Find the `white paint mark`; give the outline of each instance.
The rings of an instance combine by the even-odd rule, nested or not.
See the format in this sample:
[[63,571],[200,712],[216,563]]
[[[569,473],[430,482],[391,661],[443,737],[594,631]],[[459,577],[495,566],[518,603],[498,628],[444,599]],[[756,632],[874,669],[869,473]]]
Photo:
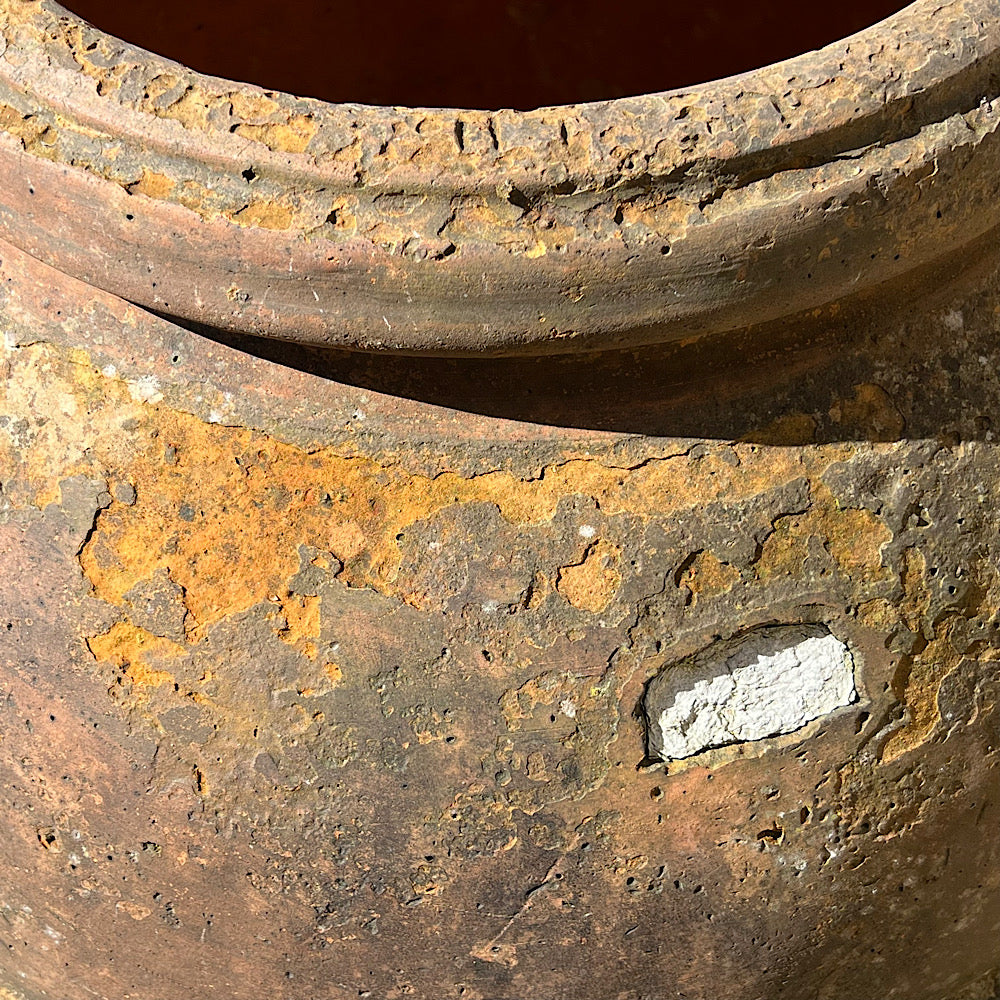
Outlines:
[[596,529],[591,525],[585,524],[579,527],[579,535],[584,538],[587,539],[593,538],[596,534]]
[[684,759],[709,749],[795,732],[806,724],[856,700],[852,655],[845,644],[830,633],[823,625],[797,625],[762,628],[725,645],[721,651],[717,646],[660,674],[651,681],[645,697],[645,709],[649,724],[649,756],[663,760]]
[[114,378],[118,375],[118,371],[115,365],[109,363],[102,368],[101,371],[104,376],[110,379]]
[[559,707],[562,714],[570,718],[575,718],[577,709],[575,702],[567,697],[561,702]]

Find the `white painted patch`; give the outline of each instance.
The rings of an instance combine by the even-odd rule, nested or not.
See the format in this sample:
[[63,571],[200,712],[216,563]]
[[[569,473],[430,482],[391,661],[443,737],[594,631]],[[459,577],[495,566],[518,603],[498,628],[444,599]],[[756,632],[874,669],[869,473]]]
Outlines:
[[761,628],[719,649],[715,647],[658,675],[650,683],[645,698],[650,756],[662,760],[682,759],[713,748],[795,732],[806,724],[856,700],[853,659],[847,646],[821,625],[798,625]]
[[593,538],[596,534],[596,528],[589,524],[585,524],[579,527],[579,535],[584,538],[587,539]]

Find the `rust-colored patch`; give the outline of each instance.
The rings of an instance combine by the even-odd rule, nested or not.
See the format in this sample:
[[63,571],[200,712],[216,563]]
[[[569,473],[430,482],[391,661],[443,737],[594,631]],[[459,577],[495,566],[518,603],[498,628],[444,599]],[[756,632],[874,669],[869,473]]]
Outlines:
[[940,720],[937,697],[942,682],[959,664],[961,657],[955,650],[949,634],[958,619],[951,619],[937,628],[935,636],[910,662],[903,689],[900,694],[906,709],[906,725],[892,734],[885,746],[882,760],[887,763],[920,746],[931,734]]
[[803,564],[813,550],[814,544],[826,550],[841,571],[850,576],[862,579],[885,575],[880,549],[893,537],[891,531],[881,519],[866,509],[841,508],[825,488],[815,490],[813,505],[803,513],[783,516],[775,522],[774,531],[763,544],[757,567],[758,577],[764,581],[774,577],[801,575]]
[[618,566],[621,554],[619,548],[604,540],[599,540],[587,548],[581,561],[577,564],[561,567],[557,576],[556,588],[574,607],[596,613],[603,611],[612,600],[621,583],[622,577]]
[[168,671],[157,668],[154,663],[185,654],[184,648],[171,640],[154,635],[145,630],[120,621],[105,633],[87,638],[88,646],[97,660],[113,662],[122,672],[124,676],[136,687],[153,688],[174,682],[174,675]]
[[228,219],[242,226],[262,228],[273,230],[286,230],[291,227],[293,215],[292,210],[287,206],[277,202],[265,200],[251,201],[246,207],[227,215]]
[[[122,607],[124,593],[162,568],[183,589],[193,637],[200,627],[284,593],[299,567],[298,547],[305,543],[344,562],[342,580],[352,586],[368,586],[419,607],[421,596],[402,590],[396,580],[401,556],[397,538],[410,526],[453,504],[489,502],[512,523],[533,524],[552,519],[562,498],[578,495],[595,498],[606,517],[618,514],[661,518],[720,499],[732,503],[805,475],[819,476],[831,463],[849,456],[850,448],[820,446],[804,456],[789,449],[763,449],[755,445],[720,448],[693,459],[684,453],[646,461],[634,468],[611,466],[591,458],[574,458],[546,467],[543,475],[528,480],[500,471],[469,477],[447,472],[435,476],[413,475],[404,468],[324,449],[309,453],[254,431],[212,423],[141,398],[156,398],[95,370],[83,355],[71,363],[43,344],[17,351],[4,390],[14,408],[31,408],[19,399],[28,387],[57,412],[86,413],[87,433],[71,439],[57,433],[55,422],[42,422],[32,430],[31,446],[8,451],[25,502],[34,502],[60,479],[77,474],[127,479],[136,486],[138,501],[130,506],[116,504],[101,514],[79,560],[98,597]],[[598,607],[617,587],[616,551],[601,545],[579,570],[563,574],[562,589],[584,608]],[[830,514],[842,529],[879,528],[872,514]],[[866,561],[874,550],[852,537],[843,540],[844,558],[862,552]],[[20,365],[31,371],[31,378],[19,378]]]
[[157,199],[164,199],[170,196],[176,185],[174,180],[161,173],[144,168],[140,180],[128,186],[129,193],[140,194]]
[[281,601],[281,610],[286,622],[286,626],[278,631],[279,637],[288,644],[296,648],[312,660],[317,657],[317,649],[314,640],[320,637],[320,609],[321,599],[317,596],[308,596],[289,594]]
[[728,592],[740,579],[740,573],[733,565],[721,561],[708,549],[699,552],[688,562],[677,580],[678,586],[688,589],[691,595],[691,605],[696,604],[699,597],[708,597]]

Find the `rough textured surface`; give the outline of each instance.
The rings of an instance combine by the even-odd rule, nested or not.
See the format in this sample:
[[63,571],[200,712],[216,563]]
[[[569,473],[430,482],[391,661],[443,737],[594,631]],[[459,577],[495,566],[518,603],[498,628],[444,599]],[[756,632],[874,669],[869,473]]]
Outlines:
[[[254,357],[167,323],[5,248],[0,273],[5,376],[0,417],[3,735],[2,984],[24,998],[186,1000],[210,983],[227,998],[401,996],[520,1000],[544,981],[553,1000],[657,1000],[674,992],[702,1000],[855,1000],[859,996],[927,1000],[990,996],[1000,965],[1000,857],[996,839],[998,603],[996,473],[998,261],[987,243],[973,260],[796,322],[704,343],[592,359],[395,362],[271,346],[285,364]],[[804,730],[651,767],[640,703],[650,678],[749,629],[794,622],[827,627],[851,646],[862,701]]]
[[613,349],[739,328],[816,307],[907,272],[969,243],[997,224],[1000,210],[999,5],[997,0],[921,0],[882,24],[823,50],[723,81],[671,93],[525,112],[409,109],[324,104],[199,75],[104,35],[48,0],[4,0],[0,5],[0,235],[43,261],[158,312],[233,330],[342,347],[446,354]]
[[[993,232],[997,6],[986,2],[920,3],[851,45],[698,92],[521,116],[326,107],[193,76],[87,32],[47,0],[2,0],[0,225],[22,248],[0,243],[0,745],[0,989],[25,1000],[190,1000],[190,996],[522,1000],[546,983],[547,1000],[971,1000],[995,993],[1000,971],[1000,838],[996,837],[1000,740],[1000,519],[996,415],[1000,407],[1000,260]],[[689,761],[650,762],[642,700],[651,679],[776,623],[828,630],[851,648],[859,701],[790,733],[707,750]],[[566,335],[589,309],[604,351],[587,356],[412,359],[316,349],[231,332],[295,333],[300,340],[377,347],[381,328],[411,322],[383,346],[461,351]],[[645,308],[669,308],[674,287],[700,338],[611,350],[676,335]],[[400,226],[449,242],[405,253]],[[214,323],[187,329],[124,300]],[[558,320],[537,305],[568,302]]]
[[729,646],[712,650],[712,657],[701,656],[667,668],[650,682],[642,703],[647,722],[650,757],[665,761],[688,758],[707,750],[791,733],[857,700],[853,672],[853,659],[846,645],[821,626],[772,626],[736,638]]

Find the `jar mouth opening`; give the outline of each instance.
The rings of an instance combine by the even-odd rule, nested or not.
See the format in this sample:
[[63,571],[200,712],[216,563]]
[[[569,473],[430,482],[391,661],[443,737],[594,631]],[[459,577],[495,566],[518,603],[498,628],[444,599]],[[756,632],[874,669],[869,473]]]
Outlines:
[[180,0],[166,5],[158,0],[70,0],[66,7],[103,31],[203,73],[330,102],[388,106],[528,109],[609,100],[633,95],[662,92],[741,73],[813,50],[873,25],[906,6],[898,0],[844,0],[837,4],[794,5],[790,0],[771,0],[750,4],[742,0],[706,0],[702,3],[638,0],[618,9],[602,0],[499,0],[470,4],[465,0],[440,0],[417,9],[409,0],[381,0],[376,4],[306,0],[283,6],[277,20],[270,0]]

